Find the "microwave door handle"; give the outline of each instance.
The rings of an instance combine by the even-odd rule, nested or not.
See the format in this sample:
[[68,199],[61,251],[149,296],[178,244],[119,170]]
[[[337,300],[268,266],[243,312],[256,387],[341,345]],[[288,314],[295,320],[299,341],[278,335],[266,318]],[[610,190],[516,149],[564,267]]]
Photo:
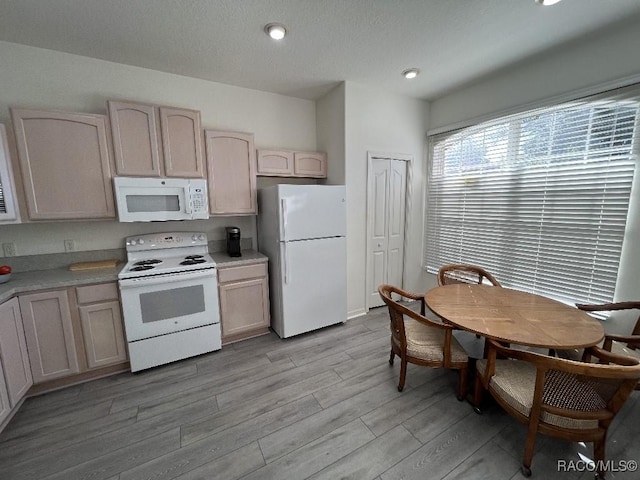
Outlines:
[[186,194],[184,199],[185,205],[185,212],[186,214],[190,214],[192,213],[191,196],[191,191],[190,186],[187,190],[188,196]]

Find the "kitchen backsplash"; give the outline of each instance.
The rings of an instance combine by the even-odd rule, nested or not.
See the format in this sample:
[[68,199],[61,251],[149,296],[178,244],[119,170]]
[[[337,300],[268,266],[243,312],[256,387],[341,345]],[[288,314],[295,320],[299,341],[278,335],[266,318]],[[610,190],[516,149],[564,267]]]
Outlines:
[[[13,272],[21,272],[65,268],[74,263],[98,261],[112,259],[117,259],[124,262],[126,258],[126,250],[123,248],[119,249],[109,249],[47,254],[9,257],[0,257],[0,265],[8,265],[12,267]],[[214,240],[209,242],[208,246],[211,253],[218,252],[222,252],[226,250],[226,240]],[[241,238],[241,247],[244,249],[252,249],[252,238]]]

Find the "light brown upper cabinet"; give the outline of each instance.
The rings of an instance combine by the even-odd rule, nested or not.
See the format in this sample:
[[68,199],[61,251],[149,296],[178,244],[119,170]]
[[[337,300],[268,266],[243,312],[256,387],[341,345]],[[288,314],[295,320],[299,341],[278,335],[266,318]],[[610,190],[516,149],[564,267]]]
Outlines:
[[261,149],[257,151],[257,171],[259,176],[292,176],[294,171],[293,164],[293,151],[265,150]]
[[325,153],[319,152],[306,152],[283,150],[273,150],[259,149],[257,152],[257,175],[262,176],[296,177],[323,178],[327,178],[327,158]]
[[117,175],[130,176],[205,178],[205,169],[203,161],[200,111],[160,106],[124,101],[111,101],[107,102],[112,131]]
[[115,218],[115,211],[112,184],[112,165],[107,130],[107,119],[104,115],[12,108],[11,113],[17,144],[18,156],[26,198],[28,217],[32,220],[86,219]]
[[299,177],[326,178],[327,174],[327,159],[325,153],[315,152],[294,152],[294,176]]
[[210,210],[210,215],[244,215],[257,213],[256,178],[256,154],[253,134],[247,133],[206,130],[205,132]]

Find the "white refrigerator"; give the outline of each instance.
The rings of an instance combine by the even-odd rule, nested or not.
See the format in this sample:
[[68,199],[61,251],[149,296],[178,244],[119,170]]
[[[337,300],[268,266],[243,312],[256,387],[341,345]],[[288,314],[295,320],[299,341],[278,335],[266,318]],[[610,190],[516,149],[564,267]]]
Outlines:
[[258,218],[258,250],[268,256],[270,264],[270,285],[272,328],[282,339],[346,321],[347,310],[346,299],[346,188],[342,185],[299,185],[281,184],[259,189],[258,194],[259,211]]

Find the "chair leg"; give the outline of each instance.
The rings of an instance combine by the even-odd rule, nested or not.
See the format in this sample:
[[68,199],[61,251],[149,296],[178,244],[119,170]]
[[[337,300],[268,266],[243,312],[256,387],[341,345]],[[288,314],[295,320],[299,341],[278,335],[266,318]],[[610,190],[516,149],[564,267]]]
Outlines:
[[402,392],[403,389],[405,384],[407,368],[407,362],[405,358],[401,357],[401,364],[400,377],[398,387],[397,387],[399,392]]
[[459,369],[458,374],[457,400],[461,401],[465,399],[467,389],[468,367],[466,367]]
[[533,426],[529,425],[526,442],[523,463],[521,470],[524,476],[528,477],[531,476],[531,468],[532,458],[534,454],[535,449],[535,445],[537,434],[537,426]]
[[389,364],[392,365],[394,364],[394,360],[395,354],[392,348],[390,354]]

